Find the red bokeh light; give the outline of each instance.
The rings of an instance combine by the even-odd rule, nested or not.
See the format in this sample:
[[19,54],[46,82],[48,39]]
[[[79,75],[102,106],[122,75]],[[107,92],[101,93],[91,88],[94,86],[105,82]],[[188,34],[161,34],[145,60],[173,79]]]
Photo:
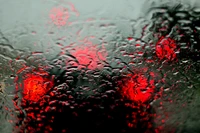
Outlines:
[[98,69],[102,69],[104,65],[103,66],[103,61],[107,60],[106,59],[107,53],[105,50],[105,48],[103,48],[103,51],[100,51],[97,47],[97,45],[96,45],[90,44],[92,45],[83,46],[83,45],[80,47],[76,47],[73,51],[69,52],[72,53],[70,54],[77,58],[78,63],[74,63],[73,66],[77,66],[78,68],[82,68],[86,67],[91,70]]
[[23,97],[25,100],[34,101],[32,102],[37,102],[53,85],[53,81],[50,79],[46,78],[43,76],[42,75],[42,71],[41,73],[31,74],[33,73],[27,74],[26,74],[25,78],[26,77],[23,81],[24,86],[23,87]]
[[148,80],[144,75],[140,74],[129,74],[128,77],[129,77],[128,80],[125,81],[125,85],[122,86],[122,95],[130,100],[137,102],[143,103],[147,101],[151,98],[152,98],[152,94],[154,93],[154,88],[155,88],[154,84],[154,80],[152,80],[148,81]]
[[177,44],[176,46],[175,40],[172,39],[168,37],[161,37],[159,41],[157,42],[156,47],[156,55],[157,55],[159,59],[164,60],[162,59],[167,59],[168,61],[172,61],[176,59],[177,55],[176,56],[176,51],[175,51],[177,48]]
[[68,9],[63,7],[58,7],[56,8],[57,7],[53,8],[50,12],[49,16],[53,23],[58,26],[62,26],[66,25],[67,21],[68,21],[69,17]]

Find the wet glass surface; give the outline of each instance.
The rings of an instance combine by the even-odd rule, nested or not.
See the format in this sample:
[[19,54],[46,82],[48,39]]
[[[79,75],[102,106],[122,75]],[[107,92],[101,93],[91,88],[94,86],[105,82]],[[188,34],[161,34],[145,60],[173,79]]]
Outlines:
[[78,133],[82,132],[93,133],[113,132],[118,133],[199,133],[200,129],[200,55],[200,3],[196,0],[191,1],[149,0],[102,0],[100,1],[88,0],[81,2],[77,0],[70,1],[66,0],[39,0],[29,1],[25,0],[11,1],[0,0],[0,121],[0,133]]

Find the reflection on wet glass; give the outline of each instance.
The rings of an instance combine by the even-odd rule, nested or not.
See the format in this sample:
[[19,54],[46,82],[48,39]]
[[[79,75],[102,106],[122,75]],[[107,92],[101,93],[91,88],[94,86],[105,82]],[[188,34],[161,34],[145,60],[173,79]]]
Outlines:
[[[33,2],[1,2],[0,18],[1,16],[0,38],[0,132],[5,133],[77,133],[81,132],[94,133],[110,132],[121,133],[189,133],[200,133],[199,125],[200,77],[200,41],[199,37],[200,33],[199,29],[200,19],[200,3],[192,1],[175,3],[167,1],[163,2],[159,1],[142,1],[138,2],[134,1],[102,1],[96,2],[88,0],[84,3],[75,0],[71,2],[63,0],[48,1],[44,0],[37,0]],[[83,8],[83,4],[88,6]]]

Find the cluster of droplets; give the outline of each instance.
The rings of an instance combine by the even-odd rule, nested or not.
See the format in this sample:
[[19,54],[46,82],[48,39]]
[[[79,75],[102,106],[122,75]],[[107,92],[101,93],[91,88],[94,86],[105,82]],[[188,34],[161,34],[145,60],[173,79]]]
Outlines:
[[[171,113],[171,115],[163,115],[164,119],[160,118],[162,114],[169,114],[170,111],[175,112],[181,112],[181,109],[172,110],[171,111],[169,107],[167,112],[165,106],[170,105],[171,106],[179,106],[184,109],[188,105],[189,105],[194,97],[192,97],[197,85],[193,85],[193,80],[198,82],[198,78],[192,78],[199,75],[199,55],[200,51],[198,43],[199,41],[199,24],[197,24],[199,21],[199,12],[197,7],[192,7],[189,5],[179,4],[171,6],[167,5],[154,5],[149,12],[153,13],[151,20],[151,25],[149,29],[153,36],[155,49],[154,53],[159,61],[159,68],[160,72],[164,73],[162,77],[165,84],[163,89],[165,90],[162,95],[162,102],[158,107],[155,103],[155,107],[159,108],[159,112],[163,113],[154,118],[157,122],[158,127],[160,132],[172,132],[181,131],[181,125],[185,119],[180,122],[175,123],[179,126],[174,129],[173,125],[169,125],[166,121],[173,121],[174,117],[178,117],[175,113]],[[168,125],[172,130],[167,129]]]
[[[96,132],[114,131],[117,132],[148,132],[154,132],[152,119],[154,115],[149,104],[150,102],[158,97],[156,88],[155,74],[153,72],[149,72],[150,78],[143,74],[147,72],[146,69],[139,71],[131,70],[131,73],[125,73],[125,78],[118,73],[113,73],[112,75],[100,72],[103,68],[101,61],[106,61],[107,52],[104,56],[101,52],[98,52],[96,45],[88,44],[84,47],[75,47],[69,52],[77,62],[77,63],[70,64],[72,69],[69,68],[54,79],[49,78],[50,74],[46,71],[34,70],[27,73],[21,74],[23,82],[19,85],[22,87],[22,99],[20,107],[24,109],[19,116],[19,121],[17,125],[20,129],[22,133],[27,132],[33,133],[40,132],[81,132],[79,131]],[[156,55],[161,61],[165,58],[172,61],[176,56],[173,50],[176,45],[172,39],[161,38],[161,39],[156,46]],[[131,64],[135,64],[142,61],[145,50],[145,45],[137,43],[133,46],[137,49],[133,55],[133,56],[137,56],[137,60]],[[124,57],[128,53],[124,53],[123,46],[121,49],[121,53]],[[63,56],[66,51],[65,49],[61,53]],[[100,62],[100,67],[97,66],[97,62]],[[80,65],[85,66],[86,67],[77,67]],[[65,119],[64,123],[60,122]],[[85,56],[86,53],[89,57]],[[131,41],[133,40],[129,39],[127,40]]]
[[[142,130],[146,128],[145,121],[149,121],[144,118],[144,122],[139,122],[139,116],[135,116],[138,120],[137,124],[141,123],[142,126],[138,125],[138,126],[134,128],[129,124],[127,126],[123,125],[127,122],[127,113],[120,114],[124,111],[133,112],[133,110],[137,112],[139,110],[144,112],[146,110],[139,109],[137,105],[134,108],[129,106],[120,98],[120,94],[116,92],[115,84],[115,80],[112,79],[111,76],[100,74],[102,80],[91,86],[89,88],[80,86],[84,84],[86,85],[91,82],[88,74],[79,74],[82,72],[73,72],[65,71],[55,80],[53,88],[45,93],[38,98],[36,103],[35,99],[24,97],[22,99],[20,107],[22,107],[24,111],[19,117],[19,123],[22,122],[21,128],[21,132],[25,132],[24,131],[32,133],[37,132],[80,132],[80,131],[95,132],[111,131],[120,132],[123,130],[138,131]],[[26,93],[28,93],[27,89],[31,88],[24,88]],[[94,77],[94,81],[100,78]],[[64,119],[65,120],[62,124],[61,121]],[[36,94],[32,94],[33,96]],[[80,77],[76,76],[79,75]],[[89,91],[92,90],[92,92]]]
[[[198,44],[199,42],[199,12],[195,9],[199,9],[197,7],[193,7],[193,8],[188,5],[186,6],[182,4],[178,4],[175,6],[169,6],[165,5],[158,7],[152,7],[151,11],[153,11],[154,12],[152,16],[152,25],[150,29],[153,33],[156,38],[163,38],[163,36],[169,38],[169,37],[174,40],[176,40],[176,49],[174,52],[178,55],[179,59],[190,59],[194,61],[198,61],[199,59],[199,52],[200,48]],[[175,46],[172,47],[175,48]]]
[[[186,55],[194,54],[199,52],[198,39],[198,28],[188,31],[183,25],[189,23],[177,20],[185,15],[180,15],[179,6],[174,10],[177,12],[175,16],[173,11],[166,9],[161,13],[155,13],[153,17],[158,18],[161,23],[152,25],[151,29],[154,33],[154,37],[156,41],[153,46],[153,53],[148,51],[149,44],[139,39],[134,39],[134,37],[128,37],[124,44],[120,45],[116,54],[123,57],[118,57],[114,58],[120,60],[117,64],[124,64],[123,68],[117,68],[110,73],[106,73],[106,69],[112,69],[112,67],[107,64],[109,55],[104,46],[100,48],[96,45],[86,39],[83,45],[79,46],[63,47],[60,54],[62,56],[68,55],[69,58],[64,61],[67,69],[60,73],[58,72],[60,68],[55,71],[49,72],[51,69],[43,71],[37,70],[27,72],[23,74],[24,69],[17,73],[23,73],[22,79],[18,89],[16,86],[16,92],[19,93],[19,88],[22,88],[20,105],[17,101],[18,95],[14,101],[15,107],[19,112],[18,119],[16,126],[20,128],[20,133],[26,132],[31,133],[43,132],[46,133],[85,132],[145,132],[149,133],[154,132],[158,133],[164,130],[162,125],[154,130],[153,119],[158,118],[152,111],[151,104],[164,95],[163,91],[168,89],[168,86],[163,86],[171,75],[167,73],[163,73],[160,67],[156,66],[157,64],[166,67],[163,62],[172,63],[178,62],[180,59],[185,58],[184,53],[186,50]],[[68,10],[64,8],[53,8],[50,17],[55,25],[64,26],[69,18]],[[154,66],[156,70],[149,71],[145,67]],[[170,35],[171,29],[176,29],[175,35]],[[187,40],[187,33],[192,34],[191,39]],[[193,59],[198,60],[198,56],[193,55]],[[194,17],[194,23],[199,22]],[[165,123],[165,119],[162,119],[161,123]],[[167,17],[162,14],[167,14],[171,17]],[[50,77],[56,74],[55,78]],[[150,59],[148,54],[152,54]],[[160,76],[157,72],[161,72]],[[58,65],[61,62],[57,61]],[[195,40],[198,42],[193,42]]]

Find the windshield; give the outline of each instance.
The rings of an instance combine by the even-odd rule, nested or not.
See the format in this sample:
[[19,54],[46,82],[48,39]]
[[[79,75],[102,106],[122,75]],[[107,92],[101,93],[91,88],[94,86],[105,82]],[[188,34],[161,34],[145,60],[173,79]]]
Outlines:
[[82,132],[93,133],[102,133],[106,132],[125,133],[200,133],[199,111],[200,107],[200,43],[200,3],[197,1],[178,0],[173,2],[169,0],[103,0],[99,1],[95,0],[87,0],[83,1],[77,0],[39,0],[29,1],[25,0],[11,1],[6,1],[0,0],[0,7],[0,114],[0,133],[78,133]]

